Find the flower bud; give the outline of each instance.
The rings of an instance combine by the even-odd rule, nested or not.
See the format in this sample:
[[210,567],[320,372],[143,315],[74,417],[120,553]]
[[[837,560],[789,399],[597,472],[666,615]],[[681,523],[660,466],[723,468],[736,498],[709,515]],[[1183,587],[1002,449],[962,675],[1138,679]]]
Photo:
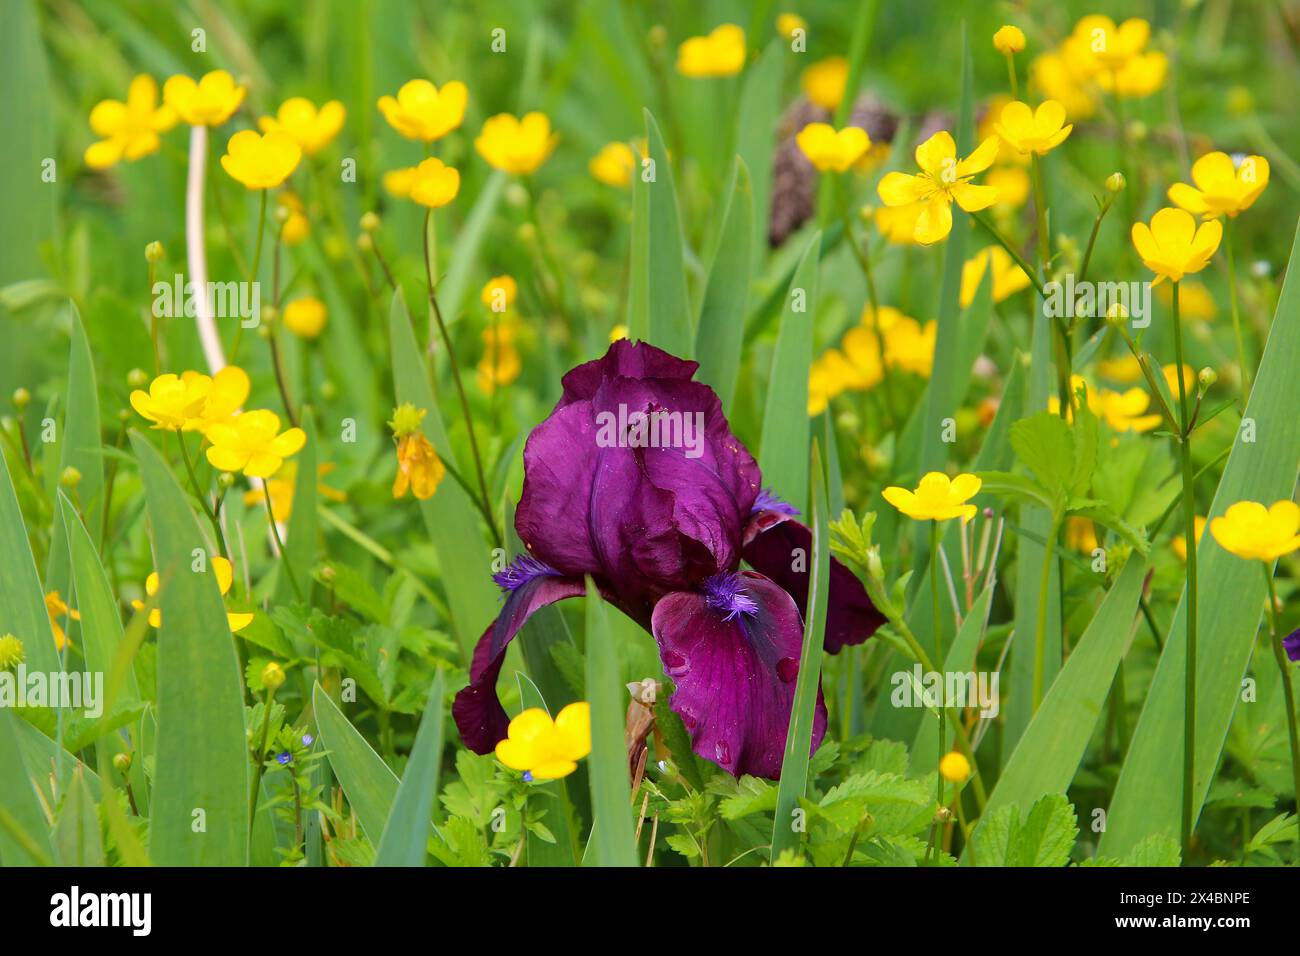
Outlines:
[[26,388],[20,387],[13,392],[12,401],[14,407],[20,410],[24,408],[29,404],[31,397],[30,393]]
[[59,479],[60,486],[70,489],[75,488],[80,482],[82,477],[81,473],[76,467],[69,465],[63,469]]
[[145,248],[145,258],[148,263],[155,264],[162,260],[164,253],[164,249],[160,242],[155,240],[147,244]]
[[364,253],[368,253],[374,249],[374,242],[372,236],[368,233],[363,233],[357,236],[356,244],[359,250]]
[[273,213],[275,222],[283,226],[289,219],[293,213],[291,209],[282,205],[278,205]]
[[1249,116],[1255,112],[1254,98],[1250,90],[1243,86],[1235,86],[1228,92],[1227,101],[1227,108],[1229,113],[1236,116]]
[[232,487],[235,481],[235,477],[233,473],[229,472],[221,472],[217,478],[219,485],[224,488],[228,488]]
[[23,662],[25,658],[25,649],[22,641],[9,632],[0,637],[0,671],[12,669]]
[[1146,140],[1149,132],[1148,126],[1143,122],[1139,120],[1133,120],[1128,123],[1125,131],[1127,140],[1134,143],[1139,143]]
[[1005,25],[996,31],[993,37],[993,44],[997,50],[1005,55],[1009,55],[1023,51],[1026,44],[1026,37],[1021,29],[1012,25]]
[[320,574],[321,579],[328,582],[334,580],[336,576],[336,572],[334,568],[330,566],[321,567]]
[[941,758],[939,765],[939,770],[944,779],[952,783],[960,783],[964,781],[970,776],[971,768],[969,761],[963,754],[957,751],[951,751]]
[[260,675],[262,686],[267,690],[273,693],[285,682],[285,673],[281,665],[274,660],[265,665]]
[[1108,191],[1112,193],[1118,193],[1122,191],[1126,188],[1126,179],[1122,172],[1114,172],[1106,179],[1105,184]]
[[1217,374],[1212,368],[1207,366],[1202,368],[1198,374],[1198,384],[1201,391],[1205,391],[1214,386],[1218,378]]
[[532,222],[524,222],[519,225],[516,231],[517,239],[523,243],[530,244],[536,240],[537,233],[536,228]]
[[381,225],[381,219],[374,211],[368,211],[361,216],[360,226],[364,233],[372,233],[378,230]]
[[127,375],[127,386],[133,389],[143,389],[149,382],[149,377],[146,372],[138,368],[132,368]]
[[513,208],[520,209],[524,208],[528,202],[529,197],[527,189],[521,184],[517,182],[512,182],[506,186],[505,195],[505,199],[508,205]]
[[1106,319],[1107,323],[1113,326],[1120,327],[1124,325],[1128,320],[1129,316],[1128,311],[1123,304],[1116,302],[1110,305],[1107,312]]
[[884,581],[884,569],[880,554],[879,546],[877,545],[870,548],[867,552],[867,568],[868,574],[875,580]]
[[112,763],[114,767],[120,774],[125,775],[129,770],[132,764],[132,758],[130,754],[125,752],[121,752],[114,755],[112,759]]
[[661,24],[656,24],[649,29],[648,36],[649,41],[652,48],[661,48],[668,42],[668,30]]

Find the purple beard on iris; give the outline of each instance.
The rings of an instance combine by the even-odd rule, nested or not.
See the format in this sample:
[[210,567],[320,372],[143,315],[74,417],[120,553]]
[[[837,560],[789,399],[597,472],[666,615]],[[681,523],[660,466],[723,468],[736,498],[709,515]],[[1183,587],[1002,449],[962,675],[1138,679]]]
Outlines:
[[[685,725],[696,753],[735,775],[779,777],[798,671],[807,598],[811,530],[795,520],[796,510],[762,488],[758,464],[731,431],[714,390],[691,379],[698,366],[646,344],[620,340],[601,358],[576,367],[563,377],[563,395],[550,416],[532,431],[524,450],[525,479],[514,523],[528,553],[494,578],[505,594],[504,606],[475,647],[468,686],[454,699],[453,714],[467,747],[488,754],[506,734],[509,720],[494,691],[508,645],[532,613],[559,600],[585,595],[584,576],[591,576],[602,596],[654,635],[666,676],[676,685],[669,704]],[[828,653],[866,640],[884,621],[853,572],[833,560],[825,643]],[[599,439],[602,423],[629,421],[627,411],[677,413],[703,426],[687,447]],[[814,752],[824,736],[828,716],[819,686],[812,740]]]

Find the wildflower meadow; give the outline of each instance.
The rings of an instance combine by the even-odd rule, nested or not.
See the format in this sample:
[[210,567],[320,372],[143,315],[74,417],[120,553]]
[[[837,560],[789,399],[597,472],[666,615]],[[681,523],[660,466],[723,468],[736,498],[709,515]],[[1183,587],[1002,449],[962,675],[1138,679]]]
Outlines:
[[[659,868],[1293,867],[1300,864],[1297,664],[1300,660],[1300,280],[1292,267],[1300,202],[1300,3],[1290,0],[524,2],[0,1],[0,452],[0,863],[9,866]],[[93,925],[75,896],[53,906],[52,925]]]

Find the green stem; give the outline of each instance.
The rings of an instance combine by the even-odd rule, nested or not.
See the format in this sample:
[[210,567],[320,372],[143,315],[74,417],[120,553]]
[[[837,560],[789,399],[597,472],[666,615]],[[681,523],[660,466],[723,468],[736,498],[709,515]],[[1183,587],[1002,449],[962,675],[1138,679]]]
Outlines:
[[1225,253],[1226,253],[1231,312],[1238,362],[1241,378],[1241,393],[1243,414],[1250,392],[1250,370],[1247,363],[1241,326],[1234,251],[1234,232],[1233,221],[1230,216],[1225,223]]
[[[1177,380],[1181,429],[1178,447],[1182,478],[1182,496],[1184,516],[1184,532],[1187,540],[1186,581],[1186,636],[1183,779],[1181,839],[1184,862],[1188,859],[1193,830],[1195,771],[1197,613],[1198,607],[1197,574],[1197,548],[1195,536],[1195,521],[1194,476],[1191,453],[1190,419],[1184,377],[1179,373]],[[1176,367],[1181,371],[1183,364],[1182,332],[1179,314],[1180,302],[1179,282],[1172,284],[1172,313]]]
[[[268,189],[261,189],[260,193],[258,223],[254,251],[250,267],[249,278],[250,283],[257,281],[265,228]],[[236,332],[231,346],[229,363],[235,365],[243,336],[244,324],[241,320],[236,327]]]
[[221,527],[214,511],[210,508],[205,494],[199,485],[182,431],[175,432],[190,485],[202,509],[212,526],[218,549],[222,557],[229,558]]
[[1010,92],[1013,100],[1019,100],[1018,87],[1018,82],[1014,62],[1014,55],[1008,52],[1005,56],[1007,66]]
[[1263,563],[1263,569],[1267,584],[1268,594],[1270,634],[1272,648],[1282,681],[1292,767],[1294,793],[1297,806],[1300,807],[1300,736],[1297,729],[1296,707],[1290,666],[1282,642],[1282,634],[1278,626],[1277,613],[1278,604],[1274,581],[1268,563]]
[[264,479],[263,484],[264,499],[270,528],[279,554],[280,560],[293,590],[299,601],[307,603],[307,599],[296,578],[283,543],[273,511],[269,485],[268,481]]
[[898,419],[895,406],[890,370],[886,362],[883,334],[880,328],[880,303],[869,258],[870,252],[869,246],[865,251],[859,246],[853,231],[849,209],[847,185],[841,177],[838,181],[841,213],[846,240],[863,274],[872,311],[873,323],[872,333],[876,343],[877,357],[880,365],[882,390],[884,395],[884,404],[891,428],[896,428]]
[[477,442],[472,415],[462,381],[458,361],[436,297],[432,263],[430,258],[429,237],[433,209],[429,208],[426,212],[424,227],[424,254],[429,298],[437,325],[445,348],[465,422],[478,482],[482,509],[495,545],[500,548],[502,540],[497,529],[485,478],[485,474]]

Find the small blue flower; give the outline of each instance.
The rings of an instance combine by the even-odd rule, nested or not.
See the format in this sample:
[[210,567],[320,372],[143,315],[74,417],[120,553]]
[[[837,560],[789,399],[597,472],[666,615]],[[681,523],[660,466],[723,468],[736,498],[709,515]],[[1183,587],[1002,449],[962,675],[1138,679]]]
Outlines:
[[303,735],[302,740],[302,744],[307,747],[311,746],[314,742],[314,737],[309,733]]
[[523,780],[530,783],[533,782],[533,774],[529,771],[524,771],[523,776]]
[[292,756],[289,751],[284,751],[277,755],[276,760],[282,767],[287,765],[292,761]]

